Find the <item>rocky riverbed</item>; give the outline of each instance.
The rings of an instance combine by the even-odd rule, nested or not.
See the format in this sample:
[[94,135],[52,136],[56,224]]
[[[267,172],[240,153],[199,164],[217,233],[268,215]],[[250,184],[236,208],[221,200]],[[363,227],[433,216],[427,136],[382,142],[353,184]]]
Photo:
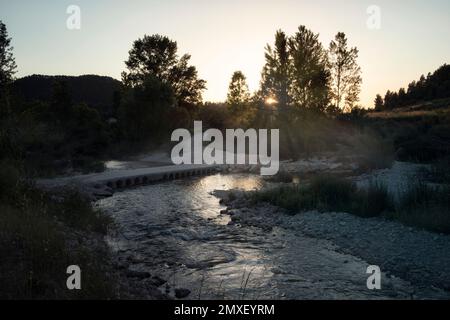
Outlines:
[[396,222],[378,218],[363,219],[346,213],[320,213],[316,211],[301,213],[293,216],[276,207],[266,204],[253,204],[234,191],[232,201],[229,197],[229,192],[218,191],[215,194],[221,197],[229,208],[222,213],[230,215],[234,224],[257,227],[268,231],[278,228],[294,233],[298,233],[314,239],[322,239],[331,242],[337,252],[360,258],[372,265],[378,265],[388,278],[400,278],[410,283],[408,294],[413,298],[419,299],[450,298],[450,275],[447,268],[450,262],[450,237],[446,235],[436,234],[408,227]]

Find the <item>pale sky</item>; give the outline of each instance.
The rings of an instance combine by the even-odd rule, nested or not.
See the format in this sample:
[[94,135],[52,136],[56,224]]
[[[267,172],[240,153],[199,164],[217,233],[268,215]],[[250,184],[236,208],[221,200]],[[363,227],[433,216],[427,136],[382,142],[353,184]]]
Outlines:
[[[446,63],[450,63],[450,0],[316,0],[312,1],[296,0],[141,0],[120,1],[116,0],[21,0],[17,1],[0,0],[0,19],[6,24],[12,39],[20,77],[33,74],[66,75],[96,74],[110,76],[119,79],[133,41],[143,36],[157,33],[165,35],[178,42],[179,54],[188,53],[192,55],[191,63],[197,67],[200,77],[207,80],[207,90],[204,94],[204,101],[225,101],[229,81],[234,70],[242,70],[247,77],[250,89],[255,90],[259,87],[260,74],[264,61],[264,48],[267,43],[273,43],[275,31],[282,28],[289,36],[294,33],[299,25],[305,25],[313,31],[320,34],[320,39],[326,48],[337,32],[341,31],[346,33],[351,46],[357,46],[360,52],[359,63],[363,72],[361,104],[372,107],[375,95],[390,89],[397,89]],[[68,30],[65,22],[69,16],[66,12],[68,5],[78,5],[81,10],[81,30]],[[366,23],[369,16],[366,11],[371,4],[381,8],[381,30],[370,30]]]

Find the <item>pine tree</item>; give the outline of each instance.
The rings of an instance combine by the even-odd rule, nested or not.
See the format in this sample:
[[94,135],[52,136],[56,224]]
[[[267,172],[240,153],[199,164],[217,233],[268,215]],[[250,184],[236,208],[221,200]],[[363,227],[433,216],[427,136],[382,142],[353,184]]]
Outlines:
[[384,106],[384,101],[382,97],[380,96],[382,95],[377,94],[375,99],[374,101],[375,109],[376,111],[380,111],[383,110]]

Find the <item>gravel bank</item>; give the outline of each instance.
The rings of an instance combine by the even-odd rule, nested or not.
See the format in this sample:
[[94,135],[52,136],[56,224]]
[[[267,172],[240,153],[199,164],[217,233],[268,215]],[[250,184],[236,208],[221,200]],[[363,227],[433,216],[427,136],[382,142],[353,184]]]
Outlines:
[[382,271],[410,282],[416,289],[411,298],[450,298],[450,274],[447,269],[450,264],[450,236],[432,233],[407,227],[399,223],[379,218],[364,219],[345,213],[330,213],[308,212],[292,216],[286,214],[282,209],[266,204],[253,205],[247,201],[238,193],[234,192],[233,200],[227,200],[227,193],[219,191],[214,194],[223,199],[229,209],[225,213],[231,215],[232,223],[255,226],[268,230],[278,227],[295,231],[310,237],[329,240],[336,245],[338,251],[358,257],[372,264],[380,266]]

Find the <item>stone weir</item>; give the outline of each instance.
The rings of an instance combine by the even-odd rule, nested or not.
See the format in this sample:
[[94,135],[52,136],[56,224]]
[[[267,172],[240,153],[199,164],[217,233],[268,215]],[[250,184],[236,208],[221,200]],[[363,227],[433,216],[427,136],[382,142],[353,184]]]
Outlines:
[[116,190],[134,187],[148,184],[185,178],[187,177],[207,175],[215,173],[221,170],[221,166],[203,165],[171,165],[171,166],[131,169],[113,170],[97,173],[49,179],[42,179],[37,181],[36,185],[40,188],[49,190],[67,187],[75,187],[84,191],[97,198],[109,196]]

